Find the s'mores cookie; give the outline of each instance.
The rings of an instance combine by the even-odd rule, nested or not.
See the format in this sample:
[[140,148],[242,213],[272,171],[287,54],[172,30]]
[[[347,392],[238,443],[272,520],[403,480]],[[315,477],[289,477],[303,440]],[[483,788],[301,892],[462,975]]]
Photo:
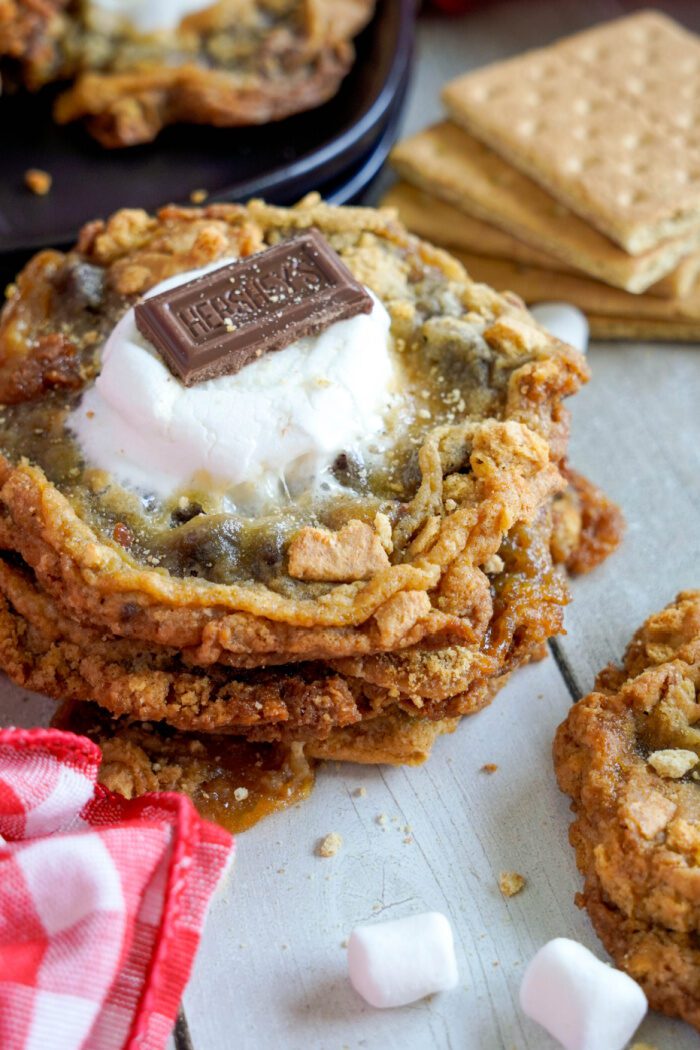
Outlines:
[[[521,303],[473,282],[455,259],[408,234],[389,211],[331,208],[312,195],[292,210],[251,204],[122,212],[86,228],[73,251],[39,253],[18,278],[0,318],[0,547],[9,553],[0,577],[7,604],[1,665],[25,686],[73,700],[97,698],[115,715],[165,722],[180,730],[227,733],[257,740],[324,741],[335,731],[398,709],[429,720],[469,713],[491,698],[491,684],[534,656],[560,627],[568,589],[550,553],[552,499],[564,489],[568,416],[562,402],[588,376],[584,358],[540,328]],[[304,313],[312,299],[332,314]],[[336,313],[348,301],[358,306],[354,317]],[[245,340],[266,331],[272,343]]]

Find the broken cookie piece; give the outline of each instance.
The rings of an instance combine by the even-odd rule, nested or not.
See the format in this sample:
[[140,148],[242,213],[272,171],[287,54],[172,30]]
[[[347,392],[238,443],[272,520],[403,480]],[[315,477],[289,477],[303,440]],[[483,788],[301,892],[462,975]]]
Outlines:
[[607,667],[599,676],[596,690],[575,705],[557,732],[553,755],[560,788],[571,796],[575,819],[569,834],[585,882],[580,898],[605,946],[617,964],[642,985],[652,1007],[700,1027],[700,952],[696,943],[700,932],[700,786],[691,774],[700,759],[700,739],[697,726],[700,707],[700,591],[686,591],[662,611],[650,617],[631,640],[622,667]]

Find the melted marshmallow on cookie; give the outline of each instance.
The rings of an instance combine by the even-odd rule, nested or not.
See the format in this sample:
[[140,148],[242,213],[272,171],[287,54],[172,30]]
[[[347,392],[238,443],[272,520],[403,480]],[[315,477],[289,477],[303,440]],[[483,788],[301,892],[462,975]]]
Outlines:
[[144,34],[160,31],[171,31],[176,29],[184,18],[214,5],[212,0],[90,0],[88,7],[89,17],[97,29],[106,20],[128,22],[133,29]]
[[[170,372],[155,349],[138,331],[131,308],[108,337],[102,352],[102,371],[68,421],[88,463],[110,473],[125,487],[167,498],[193,485],[221,490],[233,505],[250,512],[327,482],[329,469],[341,451],[371,452],[384,430],[398,384],[391,348],[390,317],[380,301],[373,296],[373,311],[334,324],[316,336],[302,338],[286,348],[268,354],[237,372],[186,387]],[[146,297],[157,295],[234,261],[222,259],[207,268],[178,275],[155,286]]]

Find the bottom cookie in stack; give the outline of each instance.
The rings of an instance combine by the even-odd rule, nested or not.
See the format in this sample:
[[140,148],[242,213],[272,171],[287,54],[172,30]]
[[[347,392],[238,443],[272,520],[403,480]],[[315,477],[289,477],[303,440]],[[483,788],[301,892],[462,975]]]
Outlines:
[[576,817],[569,834],[585,882],[577,903],[586,908],[598,934],[617,965],[640,983],[654,1009],[682,1018],[700,1029],[700,656],[700,590],[682,592],[672,604],[646,621],[630,643],[622,668],[609,667],[600,674],[595,691],[575,705],[555,736],[554,759],[560,787],[570,796]]
[[[588,571],[618,545],[622,529],[620,513],[594,485],[570,471],[568,488],[532,524],[513,527],[491,567],[489,607],[493,611],[480,644],[324,662],[305,662],[270,671],[194,666],[177,650],[112,636],[66,617],[15,552],[5,551],[0,560],[0,663],[17,684],[63,700],[56,723],[95,738],[103,748],[102,782],[129,797],[151,790],[179,789],[190,795],[203,813],[241,831],[268,813],[303,798],[312,788],[315,762],[324,759],[370,763],[413,764],[425,761],[437,736],[455,729],[460,718],[487,705],[515,668],[544,655],[547,638],[560,632],[568,591],[561,565],[573,572]],[[231,712],[227,724],[221,717],[222,708]]]

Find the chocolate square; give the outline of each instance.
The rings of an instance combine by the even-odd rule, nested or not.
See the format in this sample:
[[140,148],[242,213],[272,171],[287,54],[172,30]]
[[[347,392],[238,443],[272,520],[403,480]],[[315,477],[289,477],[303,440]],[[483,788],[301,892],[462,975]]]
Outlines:
[[169,369],[187,386],[237,371],[266,353],[283,349],[303,337],[319,333],[337,321],[372,311],[373,300],[318,231],[311,229],[269,249],[240,260],[142,302],[135,307],[136,327],[160,353]]

